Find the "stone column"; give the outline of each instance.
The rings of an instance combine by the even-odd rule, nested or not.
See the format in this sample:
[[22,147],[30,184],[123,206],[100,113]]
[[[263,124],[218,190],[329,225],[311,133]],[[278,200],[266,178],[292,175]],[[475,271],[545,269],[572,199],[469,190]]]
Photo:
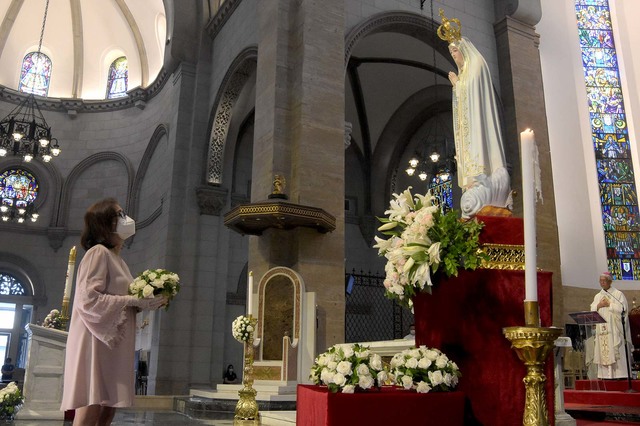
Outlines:
[[[541,172],[543,203],[538,202],[536,222],[538,252],[538,267],[553,273],[553,324],[562,325],[562,292],[559,245],[552,170],[539,51],[539,37],[534,28],[541,16],[538,0],[527,1],[512,1],[509,10],[511,15],[502,17],[494,26],[496,38],[500,77],[501,95],[504,107],[506,154],[509,162],[513,165],[512,176],[512,188],[520,194],[522,190],[519,143],[519,133],[527,128],[534,130],[538,147]],[[514,200],[514,212],[516,216],[522,216],[522,196],[516,196]]]
[[323,235],[308,227],[291,230],[268,229],[259,237],[250,237],[249,268],[259,280],[269,268],[286,265],[298,272],[305,282],[306,290],[317,294],[319,325],[317,337],[319,351],[344,339],[344,58],[344,0],[301,0],[293,2],[286,0],[275,0],[262,3],[258,11],[259,29],[252,187],[251,202],[264,201],[271,192],[274,175],[283,175],[287,181],[283,192],[289,197],[289,202],[321,208],[337,218],[337,229]]

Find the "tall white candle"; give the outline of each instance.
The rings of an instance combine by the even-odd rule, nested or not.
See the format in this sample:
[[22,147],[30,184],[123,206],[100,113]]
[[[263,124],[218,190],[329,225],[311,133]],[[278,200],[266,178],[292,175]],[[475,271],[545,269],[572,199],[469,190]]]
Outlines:
[[534,133],[530,128],[520,133],[521,151],[522,187],[524,214],[525,268],[525,301],[538,301],[537,290],[536,238],[535,205],[536,201],[535,197],[534,152],[535,144]]
[[73,278],[75,266],[76,252],[76,248],[77,247],[73,246],[70,251],[67,270],[63,299],[70,299],[71,292],[73,285]]
[[251,270],[249,273],[247,288],[247,305],[246,309],[247,313],[247,316],[250,316],[252,314],[253,302],[253,274]]

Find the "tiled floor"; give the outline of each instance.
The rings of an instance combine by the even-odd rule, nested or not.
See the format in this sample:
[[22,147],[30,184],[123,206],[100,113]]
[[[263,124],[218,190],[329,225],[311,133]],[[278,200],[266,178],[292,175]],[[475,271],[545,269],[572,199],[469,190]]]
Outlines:
[[[221,412],[213,413],[209,413],[206,419],[193,419],[180,413],[172,411],[148,411],[132,409],[120,409],[117,413],[112,424],[114,426],[122,426],[133,425],[148,426],[152,425],[163,426],[183,425],[242,426],[272,425],[274,426],[285,425],[295,425],[295,412],[267,412],[261,413],[262,418],[262,422],[248,421],[233,422],[234,414]],[[18,419],[12,423],[16,426],[71,426],[72,422],[36,420],[22,420]]]

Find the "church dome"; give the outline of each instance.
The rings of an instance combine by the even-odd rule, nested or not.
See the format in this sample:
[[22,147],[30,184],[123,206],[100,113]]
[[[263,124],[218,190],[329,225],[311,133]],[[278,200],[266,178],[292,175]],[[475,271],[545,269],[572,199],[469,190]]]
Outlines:
[[[110,68],[118,58],[126,57],[127,71],[126,91],[138,87],[146,88],[155,80],[163,65],[166,36],[166,16],[163,0],[112,0],[106,1],[84,0],[52,0],[49,4],[41,51],[51,60],[50,75],[46,96],[57,98],[76,98],[96,100],[108,98],[108,87]],[[17,90],[24,79],[23,61],[28,54],[37,52],[46,0],[9,0],[0,2],[0,85]]]

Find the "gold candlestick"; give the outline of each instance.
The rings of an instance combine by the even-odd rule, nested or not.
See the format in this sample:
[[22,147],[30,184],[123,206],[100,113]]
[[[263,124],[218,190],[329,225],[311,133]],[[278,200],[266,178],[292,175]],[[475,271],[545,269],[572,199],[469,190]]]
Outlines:
[[73,286],[73,276],[75,268],[76,254],[76,248],[74,245],[70,250],[67,270],[65,282],[65,286],[63,296],[62,307],[60,316],[60,320],[62,324],[63,330],[68,330],[68,324],[70,317],[69,309],[71,290]]
[[562,333],[562,329],[555,327],[540,327],[538,302],[526,301],[525,306],[525,321],[528,326],[522,327],[503,327],[503,334],[511,343],[519,358],[526,365],[527,373],[523,380],[526,392],[525,407],[523,417],[523,426],[549,426],[545,387],[546,377],[543,371],[546,359],[551,352],[557,339]]
[[234,423],[240,420],[250,420],[256,423],[259,419],[259,408],[255,398],[258,391],[252,388],[253,380],[253,367],[254,357],[253,334],[258,320],[251,315],[248,315],[250,324],[253,329],[249,334],[249,338],[244,344],[244,359],[243,382],[243,389],[238,391],[240,398],[235,409]]

